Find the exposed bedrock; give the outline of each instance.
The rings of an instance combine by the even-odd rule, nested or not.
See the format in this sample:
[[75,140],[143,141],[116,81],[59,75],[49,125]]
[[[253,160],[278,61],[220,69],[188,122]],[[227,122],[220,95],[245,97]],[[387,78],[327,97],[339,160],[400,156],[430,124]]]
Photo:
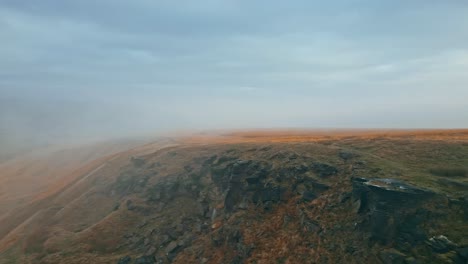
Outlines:
[[364,221],[360,227],[369,230],[372,240],[384,244],[388,244],[396,241],[402,244],[413,244],[424,241],[427,237],[426,233],[420,226],[430,215],[430,211],[421,206],[426,200],[438,198],[433,192],[393,179],[384,178],[384,179],[373,178],[369,179],[363,178],[353,178],[353,198],[355,209],[358,213],[364,216]]

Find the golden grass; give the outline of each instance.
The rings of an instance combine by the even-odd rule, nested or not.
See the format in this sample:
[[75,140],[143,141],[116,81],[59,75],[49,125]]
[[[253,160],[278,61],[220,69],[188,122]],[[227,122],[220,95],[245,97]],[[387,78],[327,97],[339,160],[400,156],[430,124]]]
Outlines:
[[336,129],[334,130],[260,130],[246,131],[228,132],[220,134],[199,134],[185,137],[180,140],[184,143],[193,144],[224,144],[247,143],[274,143],[311,142],[333,140],[360,139],[367,139],[369,140],[381,138],[398,139],[427,140],[468,140],[468,129],[427,130],[356,130],[348,129],[346,130]]

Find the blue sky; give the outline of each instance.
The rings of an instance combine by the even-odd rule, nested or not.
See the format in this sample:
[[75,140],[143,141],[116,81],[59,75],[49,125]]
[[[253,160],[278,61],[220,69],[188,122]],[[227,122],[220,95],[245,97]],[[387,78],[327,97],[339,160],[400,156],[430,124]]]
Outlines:
[[431,128],[468,127],[468,1],[462,1],[319,1],[267,1],[225,0],[176,1],[70,0],[1,0],[0,5],[0,127],[3,139],[12,134],[20,138],[33,131],[36,137],[88,137],[98,135],[117,136],[165,130],[192,129],[286,127],[342,127]]

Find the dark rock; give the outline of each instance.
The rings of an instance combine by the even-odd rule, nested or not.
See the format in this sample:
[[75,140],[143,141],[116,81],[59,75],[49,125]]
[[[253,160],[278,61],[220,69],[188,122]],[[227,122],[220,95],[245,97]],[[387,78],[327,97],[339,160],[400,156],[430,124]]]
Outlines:
[[154,264],[156,260],[155,260],[154,256],[142,256],[138,258],[136,258],[134,263],[137,264]]
[[171,240],[175,240],[176,239],[180,236],[180,232],[178,232],[173,228],[169,228],[166,230],[166,234],[170,237]]
[[314,162],[312,165],[312,170],[316,173],[317,173],[319,177],[327,177],[338,173],[338,169],[335,167],[331,165],[324,163]]
[[130,256],[127,256],[120,258],[117,263],[118,264],[130,264],[132,259],[131,258]]
[[462,258],[454,251],[449,251],[445,253],[441,253],[434,255],[434,260],[436,260],[432,263],[437,263],[446,264],[444,263],[451,264],[464,264],[468,263]]
[[456,251],[459,256],[465,260],[468,260],[468,247],[463,247],[461,248],[457,248]]
[[310,170],[309,169],[308,167],[302,164],[303,165],[297,165],[291,168],[290,169],[291,172],[295,174],[303,174]]
[[254,176],[246,178],[247,183],[250,185],[255,185],[259,183],[260,182],[260,178],[259,175],[254,175]]
[[280,201],[281,197],[280,192],[280,188],[275,186],[275,187],[266,188],[261,191],[261,201],[264,202],[271,201],[275,202]]
[[434,193],[424,189],[416,187],[394,179],[378,179],[352,178],[353,190],[352,195],[356,210],[360,214],[366,217],[366,224],[362,227],[370,231],[372,239],[381,243],[386,244],[395,241],[399,241],[403,244],[406,242],[413,244],[421,242],[425,240],[425,232],[418,228],[427,217],[427,212],[420,207],[421,203],[433,197]]
[[216,164],[220,164],[230,161],[235,160],[238,158],[234,156],[221,156],[216,162]]
[[[271,187],[264,187],[262,182],[270,172],[272,166],[265,162],[253,160],[237,160],[234,162],[216,166],[211,168],[211,176],[213,181],[222,193],[226,193],[224,202],[225,210],[228,212],[232,212],[237,209],[241,203],[245,204],[246,201],[257,200],[254,202],[261,201],[266,201],[270,200],[277,201],[281,200],[281,193],[277,190],[271,190]],[[242,205],[241,207],[246,207]]]
[[145,255],[149,256],[150,255],[155,255],[153,254],[157,251],[156,247],[153,246],[151,247],[146,251]]
[[235,209],[236,204],[240,203],[243,197],[244,192],[242,183],[238,182],[232,182],[228,192],[226,196],[224,204],[226,209],[229,212],[234,210],[232,209]]
[[468,221],[468,195],[465,196],[460,198],[459,199],[460,205],[464,213],[464,217],[465,221]]
[[346,161],[351,159],[357,157],[357,155],[355,153],[347,151],[341,150],[338,154],[340,158]]
[[443,178],[437,180],[438,183],[444,186],[450,187],[461,190],[468,190],[468,183],[455,180],[454,180]]
[[441,235],[430,238],[427,242],[427,243],[435,252],[440,253],[445,253],[454,249],[458,246],[446,237],[442,235]]
[[395,249],[391,248],[392,249],[385,249],[380,252],[379,256],[383,263],[386,264],[404,264],[405,262],[406,255],[400,252]]
[[173,253],[180,247],[177,241],[173,241],[171,242],[166,246],[165,251],[167,255]]
[[302,194],[302,200],[306,202],[309,202],[317,198],[317,197],[313,191],[307,190]]
[[231,174],[234,176],[240,176],[246,172],[249,167],[253,162],[254,161],[246,160],[238,160],[232,165],[232,169]]
[[306,202],[311,201],[315,199],[323,192],[329,189],[329,186],[324,184],[320,183],[313,179],[308,177],[303,177],[305,178],[300,178],[296,180],[297,184],[293,185],[293,190],[302,196],[302,201]]
[[271,186],[269,187],[265,187],[261,189],[254,193],[253,197],[253,201],[256,203],[262,202],[263,203],[270,201],[273,202],[278,202],[283,200],[287,197],[284,197],[286,196],[281,194],[286,194],[287,190],[278,186]]

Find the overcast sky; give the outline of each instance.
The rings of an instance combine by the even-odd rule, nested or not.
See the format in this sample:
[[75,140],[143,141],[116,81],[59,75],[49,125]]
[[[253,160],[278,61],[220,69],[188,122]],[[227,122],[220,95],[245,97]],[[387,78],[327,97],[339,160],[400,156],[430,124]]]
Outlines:
[[288,127],[340,127],[433,128],[468,127],[468,4],[467,0],[437,1],[426,0],[400,1],[315,1],[189,0],[183,1],[129,0],[0,0],[0,127],[3,140],[14,134],[16,138],[53,137],[85,137],[97,135],[120,136],[152,131],[187,129]]

